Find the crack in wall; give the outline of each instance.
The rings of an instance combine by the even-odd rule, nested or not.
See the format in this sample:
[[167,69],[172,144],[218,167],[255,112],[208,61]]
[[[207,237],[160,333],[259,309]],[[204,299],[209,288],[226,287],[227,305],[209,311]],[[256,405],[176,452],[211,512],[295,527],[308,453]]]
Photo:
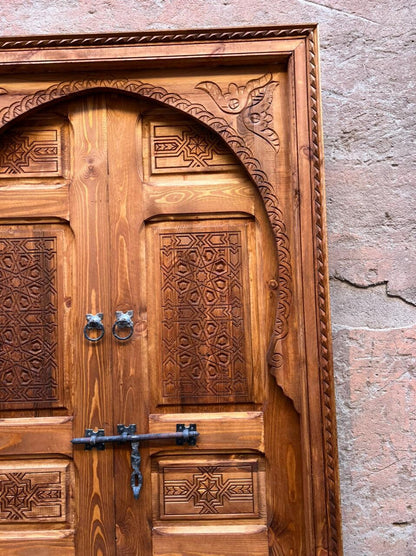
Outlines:
[[341,282],[350,286],[354,288],[359,289],[365,290],[383,286],[385,287],[385,292],[387,297],[399,299],[407,305],[414,307],[416,307],[416,302],[408,300],[399,294],[391,292],[389,289],[389,281],[387,280],[380,281],[367,284],[362,284],[354,282],[350,280],[339,275],[335,274],[330,277],[331,280],[335,280]]

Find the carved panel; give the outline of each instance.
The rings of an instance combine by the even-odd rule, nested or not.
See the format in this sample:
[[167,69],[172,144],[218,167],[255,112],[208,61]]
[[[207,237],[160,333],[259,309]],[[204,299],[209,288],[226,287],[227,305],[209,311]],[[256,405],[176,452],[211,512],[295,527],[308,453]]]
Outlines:
[[159,234],[161,281],[162,339],[162,395],[165,403],[182,403],[247,401],[249,393],[248,366],[246,348],[246,310],[243,295],[248,299],[248,291],[244,291],[243,277],[246,270],[242,263],[247,260],[243,229],[218,230],[215,225],[210,230],[199,227],[199,231],[173,231]]
[[182,172],[206,172],[224,170],[236,167],[236,161],[219,137],[201,126],[188,123],[173,123],[151,122],[149,133],[151,170],[153,174]]
[[67,486],[69,465],[65,463],[50,464],[42,460],[40,466],[32,465],[25,463],[1,463],[0,468],[0,522],[61,522],[67,520]]
[[56,275],[57,237],[10,238],[0,237],[0,396],[1,408],[43,406],[47,405],[58,400],[57,357],[57,296]]
[[8,132],[0,138],[0,177],[41,177],[62,176],[62,165],[61,138],[62,130],[60,126],[56,127],[51,125],[47,126],[42,126],[36,125],[28,127],[19,127]]
[[259,517],[258,486],[258,461],[252,459],[241,460],[212,460],[208,459],[204,462],[159,462],[160,486],[160,519],[194,518],[201,519],[248,518]]

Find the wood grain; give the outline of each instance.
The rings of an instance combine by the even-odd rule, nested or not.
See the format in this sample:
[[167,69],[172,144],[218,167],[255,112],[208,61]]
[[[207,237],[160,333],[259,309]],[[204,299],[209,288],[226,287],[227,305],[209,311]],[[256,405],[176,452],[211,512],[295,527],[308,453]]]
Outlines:
[[[74,421],[74,436],[83,436],[86,428],[111,427],[113,422],[111,373],[111,337],[107,334],[98,344],[91,344],[84,339],[82,332],[86,313],[96,314],[101,311],[108,319],[111,314],[110,293],[111,276],[107,269],[111,267],[109,246],[107,155],[107,120],[105,97],[97,95],[73,102],[69,108],[69,118],[73,129],[74,153],[73,163],[74,173],[70,199],[70,211],[71,227],[76,238],[73,264],[76,278],[76,295],[73,306],[74,346],[73,368],[75,372],[74,399],[78,401]],[[87,452],[78,446],[74,451],[74,459],[78,474],[77,494],[78,523],[83,524],[76,532],[77,550],[79,554],[97,553],[108,554],[114,553],[114,484],[109,478],[114,476],[112,450]]]
[[59,187],[46,187],[42,189],[14,187],[1,187],[1,194],[0,218],[4,220],[14,219],[43,218],[49,218],[69,220],[68,186],[64,185]]
[[28,418],[14,418],[0,419],[0,456],[16,456],[49,455],[53,454],[72,457],[72,448],[70,442],[72,435],[72,417],[43,417],[38,419]]
[[[146,268],[145,233],[143,222],[144,203],[139,172],[141,165],[140,153],[138,153],[136,140],[142,104],[135,99],[115,95],[107,97],[108,136],[110,249],[112,256],[112,280],[111,284],[112,308],[111,319],[115,320],[115,311],[134,310],[133,320],[136,330],[128,342],[113,341],[113,399],[115,423],[137,423],[137,433],[147,433],[147,419],[149,403],[149,388],[147,352]],[[145,480],[138,500],[134,500],[130,483],[131,468],[129,447],[114,449],[115,475],[119,478],[115,494],[117,541],[118,554],[151,554],[151,532],[148,524],[151,520],[150,462],[145,446],[141,450],[141,471]],[[126,140],[120,146],[120,137]]]
[[58,554],[61,556],[72,556],[75,554],[74,547],[74,531],[70,530],[64,531],[21,531],[18,533],[0,532],[0,553],[10,556],[26,556],[30,554],[42,556],[55,556]]
[[205,556],[239,556],[246,554],[252,556],[265,556],[268,552],[267,526],[249,526],[227,526],[227,534],[224,538],[224,527],[209,526],[201,527],[158,527],[154,529],[153,552],[154,556]]
[[[264,452],[263,412],[246,412],[202,413],[149,414],[149,431],[153,433],[168,432],[174,430],[176,423],[183,423],[187,425],[195,423],[200,434],[196,442],[199,450],[226,450],[230,448],[241,451],[250,450]],[[165,444],[164,448],[178,452],[182,452],[183,448]],[[151,445],[150,449],[152,454],[162,450],[160,446]]]

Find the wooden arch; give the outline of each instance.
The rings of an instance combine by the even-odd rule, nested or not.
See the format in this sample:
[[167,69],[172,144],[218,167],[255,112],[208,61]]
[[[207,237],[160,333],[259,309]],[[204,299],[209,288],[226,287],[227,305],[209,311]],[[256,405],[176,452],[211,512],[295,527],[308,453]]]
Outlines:
[[217,134],[225,141],[230,149],[238,158],[248,173],[261,195],[273,231],[278,257],[278,273],[277,280],[278,305],[274,328],[269,351],[269,364],[271,372],[275,375],[282,364],[282,356],[279,351],[278,342],[286,337],[291,299],[291,267],[289,245],[286,229],[278,199],[259,162],[245,142],[243,137],[223,119],[207,111],[204,106],[192,102],[176,93],[169,92],[164,88],[136,80],[120,79],[108,79],[104,80],[86,79],[87,80],[61,82],[27,96],[0,111],[0,130],[32,111],[54,102],[88,91],[107,90],[119,91],[153,100],[173,108],[197,120]]

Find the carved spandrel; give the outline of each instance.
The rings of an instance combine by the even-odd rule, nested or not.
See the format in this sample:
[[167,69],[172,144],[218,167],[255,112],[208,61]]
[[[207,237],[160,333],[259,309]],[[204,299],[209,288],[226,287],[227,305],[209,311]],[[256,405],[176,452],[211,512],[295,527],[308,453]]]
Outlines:
[[246,341],[243,281],[243,250],[242,231],[207,231],[183,233],[160,233],[160,252],[162,312],[162,396],[165,403],[222,403],[248,400],[249,392],[248,365],[246,359]]
[[208,93],[222,111],[226,113],[237,115],[238,130],[240,134],[246,137],[250,144],[253,142],[248,131],[263,139],[278,152],[280,145],[280,141],[276,132],[273,128],[273,119],[271,109],[274,89],[280,84],[276,81],[274,81],[271,73],[267,73],[258,78],[250,80],[244,85],[239,86],[233,82],[229,84],[227,89],[223,90],[214,81],[207,81],[201,82],[195,87]]
[[57,352],[57,296],[56,273],[57,241],[55,237],[8,238],[2,237],[0,243],[0,409],[27,407],[40,404],[45,405],[58,401]]
[[182,463],[162,465],[160,471],[161,495],[161,519],[171,520],[183,517],[203,519],[246,518],[259,517],[258,488],[258,461],[237,462],[226,461],[216,461],[214,465],[191,463]]
[[230,169],[236,167],[236,162],[219,137],[201,126],[188,123],[158,123],[150,122],[150,145],[152,173],[157,174],[168,173],[210,172]]
[[0,138],[0,178],[21,177],[53,177],[62,175],[62,170],[61,127],[56,127],[32,126],[30,127],[20,127],[5,134]]
[[67,520],[67,484],[68,464],[60,463],[53,465],[46,465],[42,459],[42,465],[38,469],[34,466],[23,463],[4,464],[0,465],[0,523],[11,522],[15,523],[42,522],[62,522]]

